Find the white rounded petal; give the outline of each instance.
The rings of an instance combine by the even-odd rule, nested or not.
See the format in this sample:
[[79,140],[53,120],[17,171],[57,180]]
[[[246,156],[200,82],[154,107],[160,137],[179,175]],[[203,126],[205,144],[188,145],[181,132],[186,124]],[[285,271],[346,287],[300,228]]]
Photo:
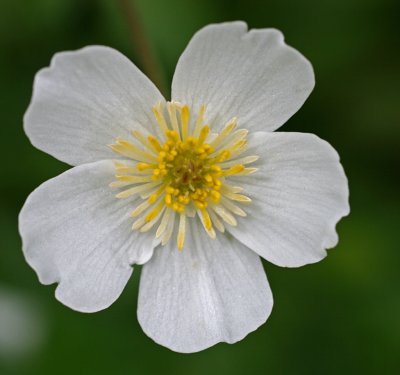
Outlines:
[[238,117],[240,125],[255,131],[273,131],[287,121],[302,105],[314,87],[314,75],[311,63],[297,51],[285,44],[281,32],[274,29],[260,29],[247,31],[247,25],[242,22],[232,22],[206,26],[195,34],[178,62],[172,84],[172,99],[188,104],[193,108],[199,108],[201,104],[207,105],[206,121],[210,124],[222,124],[233,117]]
[[54,56],[50,67],[42,70],[36,75],[32,99],[24,118],[25,131],[34,146],[71,165],[76,165],[115,157],[107,145],[113,143],[118,136],[126,137],[132,129],[139,129],[147,128],[153,132],[157,131],[151,108],[159,101],[164,100],[158,90],[146,76],[127,58],[112,48],[100,46],[90,46],[77,51],[59,53]]
[[146,262],[151,256],[153,251],[152,236],[131,231],[132,220],[129,215],[133,205],[126,199],[120,200],[115,197],[115,192],[107,185],[113,180],[114,168],[111,161],[102,161],[73,168],[39,186],[28,198],[19,216],[19,228],[23,243],[23,249],[26,260],[37,273],[42,284],[59,283],[55,296],[63,303],[73,309],[85,312],[92,312],[106,308],[117,299],[127,282],[132,272],[130,264]]
[[280,266],[295,267],[319,261],[327,255],[325,249],[334,247],[339,242],[335,227],[338,221],[349,213],[348,193],[348,183],[336,151],[326,142],[312,134],[294,133],[271,133],[257,132],[249,137],[249,153],[259,155],[259,159],[253,166],[260,168],[257,172],[244,178],[235,178],[235,182],[245,188],[244,193],[252,199],[252,203],[245,207],[248,217],[240,218],[237,226],[227,228],[237,239],[269,261]]
[[248,333],[253,331],[266,321],[271,311],[273,303],[272,296],[260,259],[257,255],[227,234],[217,236],[215,240],[209,238],[196,219],[188,219],[184,251],[178,251],[175,241],[171,240],[165,247],[156,247],[152,259],[142,267],[138,308],[138,319],[145,333],[156,342],[175,351],[186,353],[200,351],[219,342],[233,343],[244,338]]

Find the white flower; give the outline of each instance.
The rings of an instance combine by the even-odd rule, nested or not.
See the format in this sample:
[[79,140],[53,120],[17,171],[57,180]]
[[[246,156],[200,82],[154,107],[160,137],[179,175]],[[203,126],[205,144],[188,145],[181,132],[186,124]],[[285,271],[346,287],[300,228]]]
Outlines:
[[178,352],[196,352],[222,341],[230,343],[238,341],[265,322],[272,308],[272,295],[259,256],[279,266],[295,267],[321,260],[338,241],[335,226],[339,219],[349,213],[347,181],[336,152],[328,143],[311,134],[274,132],[300,108],[314,87],[314,77],[311,65],[300,53],[285,44],[281,33],[273,29],[250,30],[243,21],[206,26],[195,35],[179,60],[172,83],[172,101],[166,102],[155,86],[125,57],[111,48],[95,46],[55,55],[50,66],[37,74],[31,103],[24,118],[25,131],[34,146],[75,167],[38,187],[27,199],[19,218],[25,256],[43,284],[59,283],[55,295],[62,303],[78,311],[93,312],[106,308],[118,298],[132,273],[132,264],[143,264],[139,291],[138,318],[145,333],[158,343]]

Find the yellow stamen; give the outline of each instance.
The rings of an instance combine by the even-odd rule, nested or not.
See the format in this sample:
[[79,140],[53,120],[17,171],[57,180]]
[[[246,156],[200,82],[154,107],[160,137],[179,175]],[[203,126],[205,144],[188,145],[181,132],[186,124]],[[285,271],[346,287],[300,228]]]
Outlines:
[[221,192],[224,193],[228,192],[231,193],[239,193],[243,191],[243,188],[236,186],[232,186],[226,183],[225,182],[221,189]]
[[189,123],[189,119],[190,115],[189,107],[185,105],[182,109],[181,111],[181,115],[182,133],[182,140],[185,141],[187,140],[189,128],[188,130]]
[[221,206],[215,206],[213,209],[225,222],[233,226],[237,226],[237,222],[233,215],[223,207]]
[[150,146],[149,148],[148,140],[140,131],[136,130],[135,130],[131,132],[134,138],[136,138],[142,145],[143,146],[147,149],[153,153],[154,153],[154,151]]
[[198,143],[199,145],[203,144],[209,133],[210,129],[208,125],[206,125],[201,129],[199,138],[198,139]]
[[239,173],[244,171],[245,167],[242,165],[235,165],[226,170],[223,170],[221,173],[222,176],[227,176],[239,174]]
[[232,146],[231,151],[232,151],[231,155],[231,159],[233,159],[237,157],[243,153],[247,150],[247,141],[243,140],[241,141],[240,141],[236,144]]
[[173,130],[174,130],[178,137],[179,138],[180,138],[180,134],[178,122],[176,112],[176,105],[173,103],[168,103],[167,107],[169,115]]
[[161,145],[160,144],[156,138],[152,136],[148,136],[148,139],[149,143],[151,146],[157,153],[161,151],[162,149]]
[[174,230],[175,217],[175,213],[172,209],[171,212],[171,216],[163,235],[162,236],[162,240],[161,242],[162,246],[166,245],[166,244],[170,239],[172,235]]
[[236,216],[247,216],[239,205],[251,203],[251,199],[242,193],[243,188],[229,184],[230,176],[240,176],[253,173],[258,169],[245,167],[259,158],[255,155],[237,158],[247,150],[247,130],[240,129],[233,132],[237,124],[237,119],[233,118],[225,124],[220,134],[211,133],[210,126],[204,124],[206,106],[202,105],[198,111],[193,131],[190,130],[190,111],[188,106],[177,102],[166,103],[166,111],[161,102],[153,107],[153,113],[163,135],[162,140],[151,135],[145,135],[138,130],[133,130],[132,135],[135,139],[135,144],[120,138],[110,147],[128,160],[115,160],[116,180],[109,185],[113,187],[130,187],[117,193],[116,198],[127,198],[138,194],[143,201],[135,207],[130,216],[136,218],[131,228],[145,233],[155,227],[155,237],[161,239],[161,244],[165,246],[174,232],[176,215],[179,215],[179,223],[177,231],[177,248],[182,251],[186,238],[186,217],[198,217],[207,233],[213,240],[216,236],[216,230],[224,233],[226,224],[237,226]]
[[133,195],[147,191],[151,189],[151,188],[160,184],[159,182],[149,182],[151,183],[146,183],[142,185],[136,186],[132,188],[125,190],[117,194],[116,197],[120,199],[129,197]]
[[125,175],[116,175],[115,177],[120,181],[124,182],[135,183],[150,182],[151,180],[151,176],[143,176]]
[[239,207],[224,197],[224,198],[221,199],[222,206],[226,208],[226,209],[230,211],[234,214],[238,216],[245,217],[247,216],[246,212],[244,211]]
[[143,217],[139,218],[132,224],[132,230],[137,230],[141,228],[145,223],[145,221]]
[[148,199],[148,201],[150,204],[154,204],[159,197],[165,190],[165,184],[163,184],[154,192],[152,192]]
[[259,158],[258,156],[254,155],[252,156],[242,157],[242,158],[229,161],[221,163],[220,166],[224,168],[230,167],[237,164],[242,164],[244,165],[252,163],[258,160]]
[[168,131],[168,127],[164,116],[162,112],[162,107],[160,102],[158,105],[152,108],[154,114],[157,122],[158,123],[163,134],[164,134]]
[[136,166],[136,167],[138,171],[142,171],[150,169],[154,169],[157,165],[157,164],[139,163]]
[[193,133],[193,136],[197,138],[198,136],[199,138],[200,129],[203,124],[205,112],[206,111],[206,107],[203,103],[203,105],[201,105],[198,115],[195,125]]
[[211,220],[214,225],[216,229],[222,233],[226,232],[225,231],[225,228],[223,224],[213,210],[210,210],[209,213]]
[[115,152],[132,159],[145,162],[150,162],[156,161],[156,158],[152,155],[140,149],[134,145],[127,141],[120,139],[117,138],[116,144],[110,145],[111,149]]
[[258,168],[244,168],[243,170],[237,173],[237,176],[239,176],[251,174],[256,173],[254,172],[258,171]]
[[177,241],[178,250],[183,250],[185,240],[185,236],[186,228],[185,229],[186,223],[186,217],[184,213],[181,213],[180,216],[178,232]]
[[211,230],[212,226],[212,223],[209,215],[207,210],[205,209],[201,209],[200,211],[203,221],[204,225],[206,229],[207,230]]
[[151,204],[147,201],[145,201],[140,204],[131,212],[130,216],[132,217],[136,217],[138,216],[147,209],[150,205]]
[[154,219],[161,211],[165,206],[163,201],[161,200],[151,212],[146,215],[145,220],[147,222],[148,222]]
[[171,215],[173,211],[171,209],[167,208],[165,211],[161,220],[161,222],[156,232],[156,238],[158,238],[164,233],[166,229]]
[[237,124],[237,119],[238,118],[234,117],[225,125],[221,132],[211,144],[211,145],[214,149],[231,133],[236,126]]

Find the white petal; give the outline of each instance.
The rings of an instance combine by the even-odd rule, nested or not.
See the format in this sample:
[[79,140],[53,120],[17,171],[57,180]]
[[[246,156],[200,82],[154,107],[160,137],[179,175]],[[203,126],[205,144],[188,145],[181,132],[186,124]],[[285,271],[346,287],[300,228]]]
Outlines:
[[272,29],[247,30],[247,25],[241,21],[207,26],[195,34],[178,62],[172,85],[172,99],[188,104],[193,108],[199,108],[201,104],[207,105],[206,121],[210,124],[222,124],[235,116],[239,119],[239,124],[253,130],[273,131],[283,124],[299,109],[314,88],[314,76],[311,64],[297,51],[284,43],[283,36],[278,30]]
[[158,90],[152,83],[130,60],[114,49],[101,46],[90,46],[77,51],[59,53],[54,56],[50,67],[42,70],[36,75],[32,100],[24,118],[25,131],[34,146],[72,165],[76,165],[103,159],[109,159],[115,156],[107,145],[113,143],[118,136],[126,137],[132,129],[143,130],[144,127],[156,133],[155,123],[151,109],[158,101],[164,100]]
[[118,298],[133,271],[130,264],[146,262],[152,255],[153,248],[152,244],[153,236],[132,231],[130,227],[132,223],[129,216],[132,206],[129,200],[120,200],[115,198],[115,192],[107,186],[113,179],[114,167],[110,161],[102,161],[73,168],[59,176],[44,183],[29,196],[19,216],[19,228],[23,241],[23,250],[27,261],[37,273],[41,282],[45,284],[59,282],[55,295],[62,303],[78,311],[91,312],[106,308]]
[[228,235],[218,235],[214,241],[199,226],[197,218],[187,219],[187,231],[184,251],[178,251],[175,241],[171,240],[167,246],[156,248],[151,260],[143,266],[141,277],[138,310],[138,319],[145,333],[158,343],[178,352],[194,352],[202,350],[219,342],[233,343],[244,338],[248,333],[253,331],[266,321],[271,311],[273,303],[270,289],[259,257]]
[[335,227],[338,221],[349,213],[348,194],[348,183],[336,151],[326,142],[312,134],[294,133],[266,133],[260,132],[252,134],[249,138],[249,153],[260,155],[259,160],[253,165],[259,168],[257,172],[244,178],[235,178],[235,183],[245,188],[244,193],[252,199],[252,203],[246,206],[247,217],[239,218],[237,227],[227,228],[237,239],[269,261],[280,266],[295,267],[319,261],[327,255],[325,249],[334,247],[339,242]]

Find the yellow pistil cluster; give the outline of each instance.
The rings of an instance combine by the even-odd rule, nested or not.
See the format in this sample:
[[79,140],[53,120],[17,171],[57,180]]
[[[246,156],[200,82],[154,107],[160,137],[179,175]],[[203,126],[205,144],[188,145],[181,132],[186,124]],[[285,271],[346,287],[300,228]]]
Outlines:
[[177,240],[178,250],[183,248],[185,237],[186,216],[194,217],[197,213],[205,230],[213,239],[216,235],[213,226],[221,232],[225,231],[225,224],[236,225],[235,215],[246,216],[245,212],[233,202],[250,203],[251,199],[241,194],[242,188],[228,184],[229,175],[239,176],[255,172],[257,168],[248,168],[244,166],[257,160],[257,156],[238,157],[247,149],[247,130],[241,129],[234,131],[236,127],[236,117],[229,121],[219,134],[211,134],[209,125],[204,124],[205,105],[200,108],[196,120],[191,122],[189,108],[176,102],[167,103],[167,118],[161,104],[154,107],[153,112],[163,137],[162,143],[153,135],[146,136],[137,130],[132,132],[137,144],[119,138],[111,147],[114,151],[128,159],[124,161],[115,161],[117,180],[110,185],[114,187],[133,186],[116,194],[117,198],[126,198],[138,194],[143,200],[131,213],[131,217],[139,217],[133,224],[133,228],[142,232],[148,231],[159,222],[155,237],[161,237],[162,244],[167,243],[174,230],[175,214],[179,219]]
[[[230,152],[224,152],[214,158],[209,156],[215,151],[210,144],[204,142],[209,132],[209,128],[206,124],[202,129],[198,138],[190,136],[184,141],[180,139],[179,134],[173,130],[166,131],[167,141],[161,146],[157,145],[158,156],[157,159],[158,163],[157,168],[153,168],[153,180],[162,180],[169,182],[165,188],[165,196],[164,200],[166,205],[179,213],[183,213],[186,206],[193,202],[196,208],[201,209],[205,209],[210,201],[218,204],[221,196],[220,191],[222,184],[220,178],[222,174],[222,169],[217,163],[224,161]],[[139,165],[138,168],[148,168],[150,165]]]

